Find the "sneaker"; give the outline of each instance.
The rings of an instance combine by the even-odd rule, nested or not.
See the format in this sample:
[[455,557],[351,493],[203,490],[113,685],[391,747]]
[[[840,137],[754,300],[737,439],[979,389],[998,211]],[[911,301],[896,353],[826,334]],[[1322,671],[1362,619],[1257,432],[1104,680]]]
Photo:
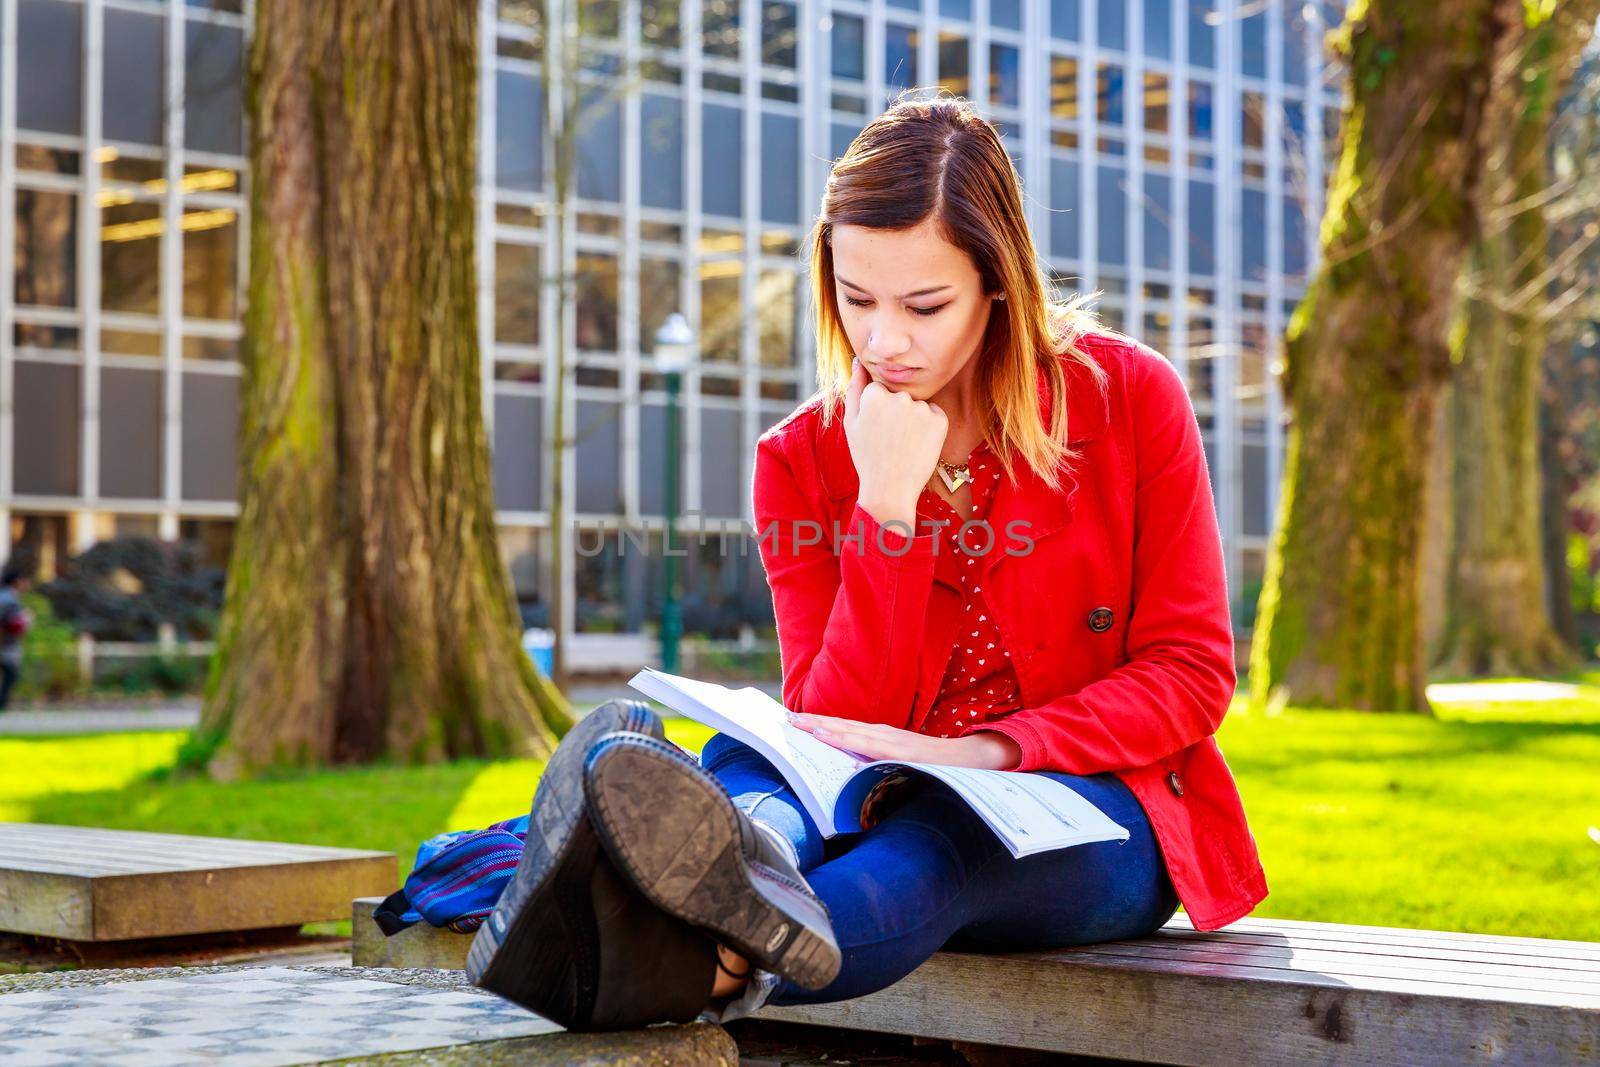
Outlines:
[[629,1029],[659,1022],[691,1022],[708,1003],[716,976],[717,948],[712,937],[654,906],[617,872],[598,842],[586,804],[582,782],[583,759],[595,742],[605,736],[641,736],[666,745],[661,720],[640,701],[616,700],[600,706],[576,724],[550,757],[534,797],[524,850],[517,869],[489,917],[476,934],[467,961],[468,979],[574,1031]]
[[757,966],[815,991],[835,980],[842,962],[825,905],[812,891],[787,853],[735,806],[723,787],[689,755],[659,738],[619,732],[599,740],[586,759],[583,780],[598,838],[619,871],[657,907],[707,932]]

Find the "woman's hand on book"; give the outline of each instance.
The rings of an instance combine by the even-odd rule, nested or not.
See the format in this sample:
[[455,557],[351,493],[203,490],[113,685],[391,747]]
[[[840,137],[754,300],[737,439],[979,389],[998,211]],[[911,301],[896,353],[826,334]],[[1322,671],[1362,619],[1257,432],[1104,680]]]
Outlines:
[[790,712],[789,720],[791,724],[833,747],[874,760],[891,760],[988,769],[1010,769],[1020,759],[1020,748],[1015,741],[997,731],[980,731],[963,737],[949,738],[934,737],[885,725],[815,714]]

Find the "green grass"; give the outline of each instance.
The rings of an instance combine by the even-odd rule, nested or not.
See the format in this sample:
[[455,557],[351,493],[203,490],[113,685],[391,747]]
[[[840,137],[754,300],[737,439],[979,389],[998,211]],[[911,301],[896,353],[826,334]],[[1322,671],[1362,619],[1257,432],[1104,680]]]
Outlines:
[[[1272,892],[1255,915],[1600,941],[1600,847],[1587,834],[1600,823],[1600,669],[1565,677],[1580,687],[1574,699],[1543,702],[1478,702],[1441,707],[1439,717],[1288,710],[1280,714],[1250,713],[1238,704],[1218,736],[1242,791]],[[227,785],[191,778],[151,778],[170,765],[184,735],[164,733],[0,740],[0,820],[49,822],[377,848],[397,853],[406,872],[420,840],[444,830],[476,827],[525,812],[541,765],[532,761],[459,763],[429,768],[383,767],[301,774]],[[668,730],[678,742],[697,749],[710,731],[675,719]]]

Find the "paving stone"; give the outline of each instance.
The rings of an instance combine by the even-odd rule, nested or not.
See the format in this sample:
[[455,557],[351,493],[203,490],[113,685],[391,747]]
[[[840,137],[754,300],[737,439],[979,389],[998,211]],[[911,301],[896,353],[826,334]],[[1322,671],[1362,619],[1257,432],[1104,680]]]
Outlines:
[[219,967],[96,971],[0,977],[0,1064],[188,1067],[213,1063],[270,1067],[337,1061],[397,1067],[404,1064],[587,1063],[592,1064],[737,1063],[737,1049],[722,1028],[710,1026],[657,1027],[617,1034],[572,1034],[515,1004],[467,985],[460,972],[300,967]]

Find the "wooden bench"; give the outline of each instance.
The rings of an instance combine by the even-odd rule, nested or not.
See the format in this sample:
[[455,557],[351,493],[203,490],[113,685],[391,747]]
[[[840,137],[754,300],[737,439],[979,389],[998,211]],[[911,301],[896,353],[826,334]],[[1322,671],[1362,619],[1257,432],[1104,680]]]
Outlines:
[[0,823],[0,931],[86,942],[118,941],[300,926],[304,923],[344,918],[352,896],[389,892],[397,882],[397,863],[392,853],[299,845],[51,825]]
[[[855,1000],[805,1007],[770,1007],[759,1014],[764,1019],[1129,1060],[1190,1064],[1454,1064],[1476,1062],[1543,1065],[1600,1062],[1600,944],[1275,920],[1245,919],[1217,932],[1196,933],[1180,915],[1154,937],[1057,951],[996,956],[942,952],[891,988]],[[355,901],[353,958],[357,966],[461,967],[471,938],[421,925],[386,940],[370,919],[376,899]]]

